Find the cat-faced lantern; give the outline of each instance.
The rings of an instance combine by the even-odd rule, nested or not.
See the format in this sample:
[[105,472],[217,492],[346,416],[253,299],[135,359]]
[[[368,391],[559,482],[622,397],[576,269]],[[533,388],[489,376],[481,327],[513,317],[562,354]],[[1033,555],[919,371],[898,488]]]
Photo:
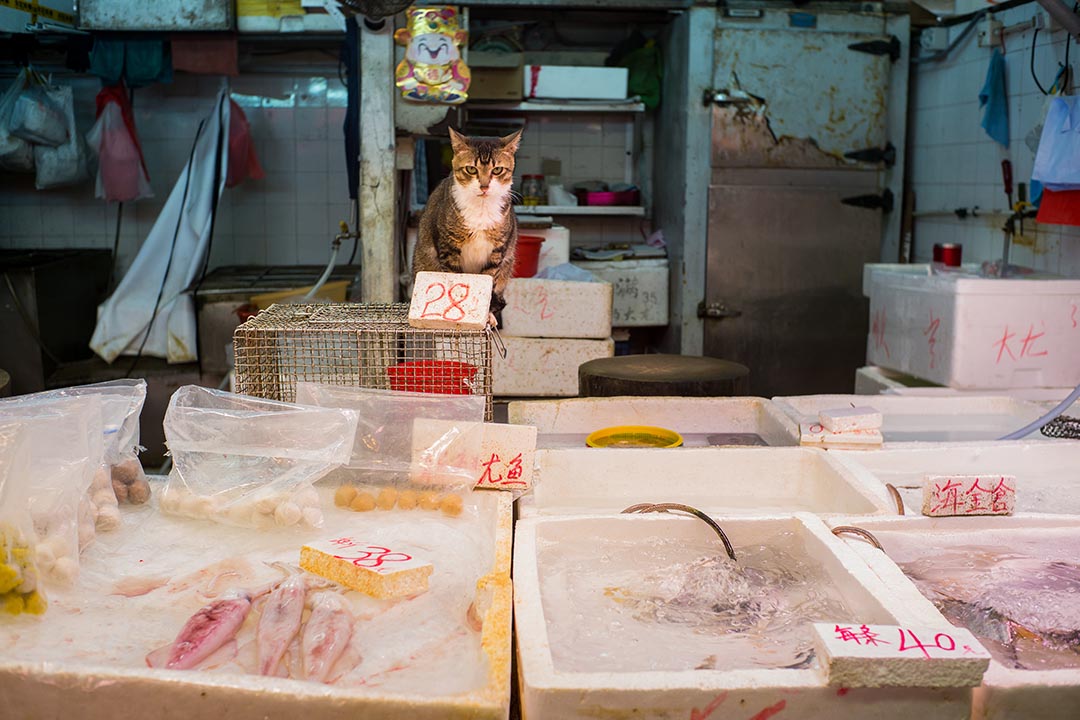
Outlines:
[[406,10],[407,26],[396,31],[394,37],[397,43],[406,47],[405,57],[396,68],[396,84],[405,99],[422,102],[452,104],[465,103],[471,78],[470,71],[461,58],[460,48],[467,40],[467,32],[459,27],[457,11],[452,6],[413,7]]

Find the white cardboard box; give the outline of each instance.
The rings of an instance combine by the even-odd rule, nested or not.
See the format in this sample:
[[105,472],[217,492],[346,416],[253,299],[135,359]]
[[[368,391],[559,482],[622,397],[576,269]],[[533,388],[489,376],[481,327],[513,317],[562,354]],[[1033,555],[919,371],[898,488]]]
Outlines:
[[667,258],[617,261],[575,261],[573,264],[592,273],[600,279],[613,284],[613,295],[612,323],[614,327],[661,326],[668,325],[668,295],[669,275]]
[[867,363],[898,370],[948,387],[995,389],[1030,387],[1072,387],[1080,381],[1080,280],[1056,279],[999,279],[954,275],[928,275],[927,266],[870,265],[864,270],[864,294],[870,298],[870,331],[867,343]]
[[575,338],[604,339],[610,337],[612,325],[612,287],[609,283],[563,281],[527,278],[514,278],[509,281],[505,293],[507,305],[502,314],[503,328],[508,335],[542,338]]
[[601,340],[528,338],[502,335],[508,352],[505,359],[495,353],[493,360],[493,394],[497,396],[572,397],[578,394],[578,367],[589,360],[614,356],[614,342],[609,338]]
[[524,70],[523,97],[528,98],[569,99],[601,99],[622,100],[627,98],[628,69],[615,67],[570,66],[545,65],[525,65]]

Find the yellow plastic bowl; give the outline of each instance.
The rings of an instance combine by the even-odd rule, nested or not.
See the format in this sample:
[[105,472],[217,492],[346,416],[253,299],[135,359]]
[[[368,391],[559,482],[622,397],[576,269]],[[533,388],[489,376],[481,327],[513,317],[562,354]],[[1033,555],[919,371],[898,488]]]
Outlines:
[[678,447],[683,444],[683,438],[679,433],[665,428],[646,426],[616,426],[595,431],[586,437],[586,443],[589,447],[598,448],[669,448]]

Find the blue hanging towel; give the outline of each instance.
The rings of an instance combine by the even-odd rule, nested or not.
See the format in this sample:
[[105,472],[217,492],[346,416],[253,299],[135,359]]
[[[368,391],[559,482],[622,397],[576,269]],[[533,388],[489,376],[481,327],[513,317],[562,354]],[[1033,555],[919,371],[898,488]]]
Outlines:
[[1005,147],[1009,148],[1009,128],[1004,58],[1000,50],[995,49],[992,54],[984,85],[979,94],[980,107],[984,109],[983,118],[981,124],[990,137]]

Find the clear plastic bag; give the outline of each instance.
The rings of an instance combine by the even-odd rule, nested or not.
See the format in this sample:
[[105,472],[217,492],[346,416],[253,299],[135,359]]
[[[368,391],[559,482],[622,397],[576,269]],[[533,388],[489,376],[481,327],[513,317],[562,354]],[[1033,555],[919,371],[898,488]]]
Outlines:
[[121,107],[115,102],[107,102],[86,138],[91,152],[97,156],[98,164],[95,189],[95,197],[109,201],[127,202],[143,198],[153,197],[153,192],[137,145],[124,121]]
[[0,422],[0,612],[11,615],[44,613],[47,607],[46,594],[40,582],[36,556],[36,538],[29,512],[28,484],[20,480],[31,472],[24,440],[25,432],[20,421]]
[[59,86],[54,95],[62,104],[68,136],[65,142],[54,147],[34,145],[34,161],[36,170],[35,187],[40,190],[66,186],[78,183],[88,177],[87,154],[83,138],[77,131],[73,103],[72,89],[67,86]]
[[331,469],[348,462],[356,432],[357,415],[354,411],[304,406],[250,397],[194,386],[183,386],[174,393],[164,419],[165,436],[174,464],[159,502],[163,512],[244,527],[269,528],[280,526],[322,526],[322,515],[318,494],[311,485]]
[[345,468],[376,476],[374,480],[424,482],[470,489],[475,484],[481,451],[486,399],[479,395],[450,395],[405,392],[297,382],[297,402],[315,406],[353,409],[359,414],[355,443]]
[[65,97],[70,99],[71,93],[70,88],[40,84],[35,82],[18,96],[14,104],[8,126],[11,134],[37,145],[52,147],[61,145],[69,140],[69,127],[66,120],[65,105]]
[[15,103],[18,97],[28,86],[27,69],[22,69],[11,84],[0,98],[0,168],[14,172],[33,172],[34,162],[33,148],[29,142],[10,133],[8,129]]
[[19,422],[23,431],[21,445],[25,447],[30,471],[15,478],[15,486],[27,494],[30,517],[37,537],[36,557],[38,568],[46,578],[61,584],[71,584],[78,578],[79,552],[95,539],[94,516],[88,512],[88,493],[94,474],[101,468],[104,454],[101,403],[97,395],[59,399],[32,399],[18,398],[0,401],[0,422]]

